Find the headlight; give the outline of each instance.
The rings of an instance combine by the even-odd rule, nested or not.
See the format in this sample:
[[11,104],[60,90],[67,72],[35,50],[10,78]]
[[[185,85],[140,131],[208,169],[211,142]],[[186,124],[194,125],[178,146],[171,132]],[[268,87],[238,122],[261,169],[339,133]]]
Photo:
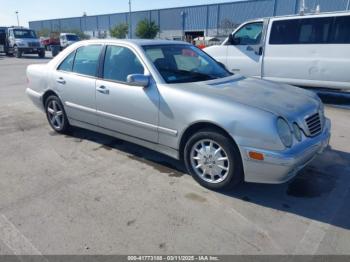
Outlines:
[[299,127],[295,122],[293,125],[293,131],[294,135],[299,142],[302,140],[302,135],[301,131]]
[[282,118],[278,118],[277,123],[277,130],[281,140],[283,144],[287,147],[291,147],[292,145],[293,139],[293,135],[290,128],[288,123],[283,119]]

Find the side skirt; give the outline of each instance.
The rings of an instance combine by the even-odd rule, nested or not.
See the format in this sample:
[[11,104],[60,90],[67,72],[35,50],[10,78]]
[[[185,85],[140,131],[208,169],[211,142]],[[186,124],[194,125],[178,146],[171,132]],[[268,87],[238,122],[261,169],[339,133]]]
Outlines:
[[76,120],[69,117],[69,121],[70,125],[93,131],[107,135],[136,144],[150,149],[166,155],[175,159],[179,160],[179,154],[178,150],[165,146],[159,144],[153,143],[140,139],[123,134],[107,129]]

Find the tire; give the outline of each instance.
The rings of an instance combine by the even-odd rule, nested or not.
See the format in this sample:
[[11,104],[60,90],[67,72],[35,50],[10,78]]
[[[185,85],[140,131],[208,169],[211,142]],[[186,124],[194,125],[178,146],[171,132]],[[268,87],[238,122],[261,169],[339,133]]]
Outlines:
[[68,132],[70,127],[70,125],[66,114],[63,106],[60,100],[57,96],[53,95],[47,98],[45,102],[45,110],[47,118],[48,121],[52,129],[58,133],[64,134]]
[[14,54],[16,58],[21,58],[22,57],[22,53],[19,49],[18,51],[18,47],[16,45],[14,48]]
[[243,181],[243,167],[239,149],[233,141],[225,135],[213,129],[203,129],[191,136],[187,142],[184,149],[184,160],[187,171],[201,185],[211,190],[222,191],[226,191],[232,189]]
[[38,55],[40,58],[45,58],[45,50],[43,50],[39,52]]

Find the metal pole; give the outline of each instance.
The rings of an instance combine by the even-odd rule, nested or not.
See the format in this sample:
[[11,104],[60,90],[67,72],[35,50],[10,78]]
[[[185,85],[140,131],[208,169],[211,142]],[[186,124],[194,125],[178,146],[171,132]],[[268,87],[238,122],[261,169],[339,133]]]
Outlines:
[[350,0],[348,0],[347,6],[347,10],[349,10],[350,6]]
[[15,14],[16,12],[17,22],[18,26],[20,26],[19,20],[19,16],[18,13],[20,12],[16,11]]
[[277,0],[274,0],[273,12],[273,16],[276,16]]
[[132,17],[131,1],[132,0],[129,0],[129,38],[132,39],[132,19],[131,15]]

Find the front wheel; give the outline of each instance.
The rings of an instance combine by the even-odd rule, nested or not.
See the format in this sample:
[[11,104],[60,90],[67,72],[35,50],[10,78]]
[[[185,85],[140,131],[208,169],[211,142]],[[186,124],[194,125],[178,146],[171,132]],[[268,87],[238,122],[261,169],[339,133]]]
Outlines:
[[213,190],[229,190],[238,185],[243,179],[243,173],[242,162],[239,150],[232,140],[223,134],[214,130],[208,129],[206,130],[202,130],[192,136],[186,144],[184,152],[184,159],[187,170],[198,183],[207,188]]
[[19,50],[17,46],[14,48],[14,54],[16,58],[21,58],[22,56],[22,51]]
[[59,133],[66,133],[70,127],[67,117],[62,104],[60,100],[57,96],[51,96],[47,98],[45,105],[45,109],[48,121],[50,125],[54,130],[55,131]]

